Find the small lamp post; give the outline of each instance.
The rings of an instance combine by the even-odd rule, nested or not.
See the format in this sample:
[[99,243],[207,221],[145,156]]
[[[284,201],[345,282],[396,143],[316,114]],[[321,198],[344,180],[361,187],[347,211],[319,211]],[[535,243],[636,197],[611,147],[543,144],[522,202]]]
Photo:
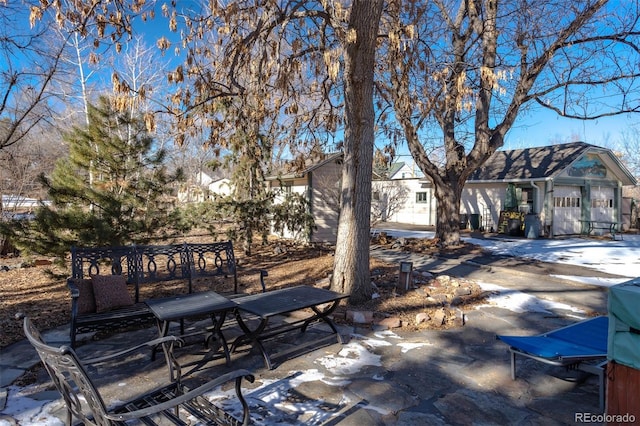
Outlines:
[[412,277],[412,262],[400,262],[400,268],[398,288],[404,291],[408,291]]

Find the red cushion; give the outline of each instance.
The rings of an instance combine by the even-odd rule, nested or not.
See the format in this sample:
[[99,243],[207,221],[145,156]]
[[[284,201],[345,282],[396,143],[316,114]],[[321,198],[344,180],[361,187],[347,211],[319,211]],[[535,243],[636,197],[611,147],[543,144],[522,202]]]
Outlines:
[[96,308],[96,312],[106,312],[121,307],[133,305],[133,301],[126,283],[125,277],[121,275],[93,275],[92,279]]
[[96,313],[96,306],[93,288],[92,279],[74,279],[74,282],[79,291],[79,295],[77,304],[78,310],[78,314]]

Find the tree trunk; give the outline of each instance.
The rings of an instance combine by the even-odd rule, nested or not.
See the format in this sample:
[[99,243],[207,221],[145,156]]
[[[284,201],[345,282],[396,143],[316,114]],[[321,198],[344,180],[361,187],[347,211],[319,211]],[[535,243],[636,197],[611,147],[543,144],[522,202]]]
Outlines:
[[436,207],[437,216],[436,223],[436,237],[443,246],[448,246],[460,244],[460,230],[459,226],[460,218],[460,212],[461,194],[463,186],[452,180],[443,180],[440,185],[435,185]]
[[345,115],[344,160],[342,173],[341,209],[339,221],[332,284],[332,289],[349,294],[351,303],[357,304],[371,299],[372,289],[370,280],[369,257],[372,163],[373,157],[375,112],[373,102],[373,89],[376,41],[383,0],[354,0],[351,8],[350,19],[345,44],[345,69],[344,73],[345,99]]

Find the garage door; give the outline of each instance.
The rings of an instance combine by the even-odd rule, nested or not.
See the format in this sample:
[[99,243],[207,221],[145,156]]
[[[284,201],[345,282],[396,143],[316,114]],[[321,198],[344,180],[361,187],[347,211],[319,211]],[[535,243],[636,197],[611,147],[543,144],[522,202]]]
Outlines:
[[553,227],[553,235],[560,235],[579,234],[581,231],[581,194],[580,187],[572,186],[556,186],[554,189],[554,204]]
[[591,187],[591,220],[597,221],[610,222],[615,221],[614,198],[614,188],[608,187]]

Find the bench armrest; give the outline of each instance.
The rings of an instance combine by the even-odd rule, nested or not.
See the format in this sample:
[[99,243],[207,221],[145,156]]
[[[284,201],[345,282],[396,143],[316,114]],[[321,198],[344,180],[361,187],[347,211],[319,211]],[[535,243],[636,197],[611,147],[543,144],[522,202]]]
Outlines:
[[159,338],[139,344],[111,354],[99,357],[86,359],[83,357],[82,362],[86,364],[96,364],[112,360],[142,349],[153,348],[164,343],[170,343],[174,345],[182,346],[183,340],[175,336],[167,336],[165,337]]
[[255,380],[254,376],[247,370],[240,369],[227,373],[200,386],[184,393],[167,401],[139,410],[118,414],[110,413],[106,415],[107,418],[117,421],[124,421],[136,419],[158,413],[172,408],[201,396],[205,393],[210,391],[221,385],[229,382],[235,380],[235,387],[236,395],[242,404],[244,415],[242,424],[249,424],[249,410],[248,405],[242,393],[242,379],[245,379],[251,383]]
[[80,294],[80,291],[73,278],[68,278],[67,281],[67,285],[70,291],[71,299],[75,299],[79,298]]
[[258,272],[260,272],[260,282],[262,289],[262,293],[266,292],[266,286],[263,278],[268,276],[268,271],[264,269],[262,269]]

